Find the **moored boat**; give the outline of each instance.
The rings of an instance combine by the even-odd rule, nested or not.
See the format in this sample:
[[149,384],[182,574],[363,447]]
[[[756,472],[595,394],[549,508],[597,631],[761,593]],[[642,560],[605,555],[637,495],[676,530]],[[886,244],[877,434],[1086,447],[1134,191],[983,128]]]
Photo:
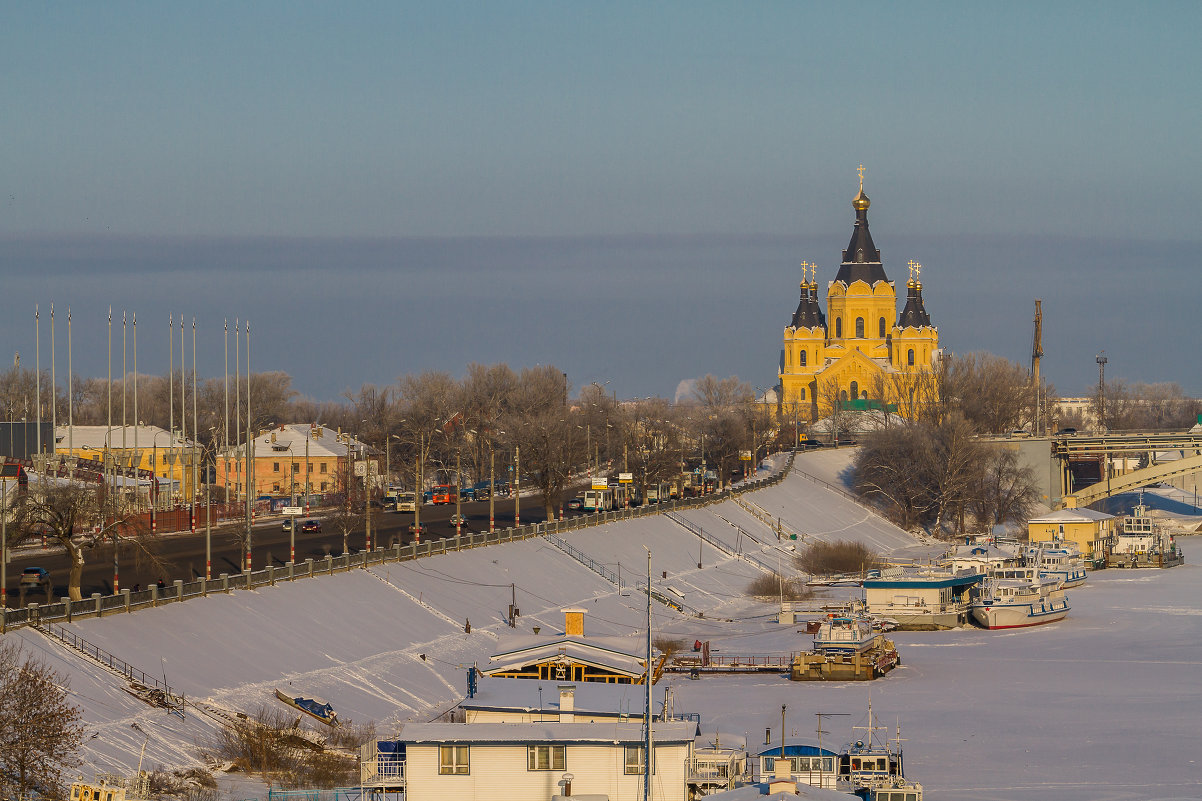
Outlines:
[[329,726],[337,726],[337,714],[329,703],[319,698],[306,698],[302,696],[295,696],[287,694],[277,688],[274,693],[280,701],[300,711],[305,713]]
[[1069,608],[1067,597],[1059,579],[1040,578],[1029,579],[1006,579],[992,578],[981,585],[971,605],[971,615],[978,624],[988,629],[998,629],[1028,627],[1059,621],[1067,615]]
[[1135,507],[1132,515],[1126,517],[1106,558],[1106,567],[1125,568],[1168,568],[1184,564],[1184,556],[1172,535],[1166,533],[1157,525],[1140,497],[1140,501]]
[[1028,547],[1025,562],[1038,570],[1040,576],[1047,578],[1060,578],[1063,588],[1068,589],[1083,585],[1088,578],[1084,560],[1080,552],[1074,545],[1062,542],[1042,542]]

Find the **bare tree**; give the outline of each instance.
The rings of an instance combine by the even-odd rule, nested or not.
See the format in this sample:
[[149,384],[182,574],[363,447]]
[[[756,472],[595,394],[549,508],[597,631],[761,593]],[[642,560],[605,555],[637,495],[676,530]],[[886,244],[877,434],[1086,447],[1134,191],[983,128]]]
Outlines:
[[71,560],[68,584],[69,597],[76,602],[82,599],[80,585],[86,552],[109,540],[119,546],[123,544],[131,545],[157,568],[163,569],[167,565],[154,551],[141,518],[110,503],[102,484],[90,485],[78,483],[60,484],[39,481],[32,482],[27,492],[19,497],[13,508],[13,524],[9,526],[10,537],[15,541],[44,533],[66,550]]
[[16,641],[0,641],[0,794],[4,797],[26,797],[35,793],[46,799],[64,799],[63,774],[80,763],[76,756],[85,738],[80,709],[68,702],[69,686],[67,678],[59,675],[45,663],[23,653]]
[[565,398],[563,373],[553,366],[524,369],[521,373],[508,411],[501,421],[511,443],[520,448],[522,472],[528,474],[539,489],[547,519],[551,519],[562,502],[582,440],[576,416],[564,402]]

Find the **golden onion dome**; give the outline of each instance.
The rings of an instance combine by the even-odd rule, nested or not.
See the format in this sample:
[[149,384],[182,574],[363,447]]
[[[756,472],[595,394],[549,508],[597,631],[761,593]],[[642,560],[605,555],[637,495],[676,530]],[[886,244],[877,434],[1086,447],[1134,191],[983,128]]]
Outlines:
[[859,192],[853,200],[853,207],[858,211],[866,211],[870,205],[870,200],[864,192],[862,185]]

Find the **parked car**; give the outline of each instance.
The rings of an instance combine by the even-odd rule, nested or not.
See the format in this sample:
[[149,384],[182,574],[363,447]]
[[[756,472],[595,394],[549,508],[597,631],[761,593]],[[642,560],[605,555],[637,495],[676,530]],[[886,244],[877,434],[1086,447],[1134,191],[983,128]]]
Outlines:
[[320,521],[315,519],[310,519],[303,522],[301,526],[301,531],[307,533],[311,532],[320,533],[322,529]]
[[19,583],[21,588],[49,587],[50,583],[50,576],[49,571],[41,567],[26,567],[22,572]]

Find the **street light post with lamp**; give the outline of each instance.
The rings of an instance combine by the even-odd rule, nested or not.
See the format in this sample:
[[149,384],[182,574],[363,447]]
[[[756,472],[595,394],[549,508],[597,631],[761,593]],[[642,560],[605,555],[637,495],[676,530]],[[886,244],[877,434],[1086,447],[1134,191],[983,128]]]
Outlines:
[[461,511],[462,491],[461,452],[461,448],[457,446],[456,451],[456,537],[460,536],[462,527],[462,515]]
[[[290,507],[293,511],[296,506],[296,469],[295,456],[292,443],[290,442],[287,449],[290,455]],[[291,523],[290,528],[290,555],[289,564],[295,564],[295,549],[296,517],[295,513],[291,513],[290,516]]]

